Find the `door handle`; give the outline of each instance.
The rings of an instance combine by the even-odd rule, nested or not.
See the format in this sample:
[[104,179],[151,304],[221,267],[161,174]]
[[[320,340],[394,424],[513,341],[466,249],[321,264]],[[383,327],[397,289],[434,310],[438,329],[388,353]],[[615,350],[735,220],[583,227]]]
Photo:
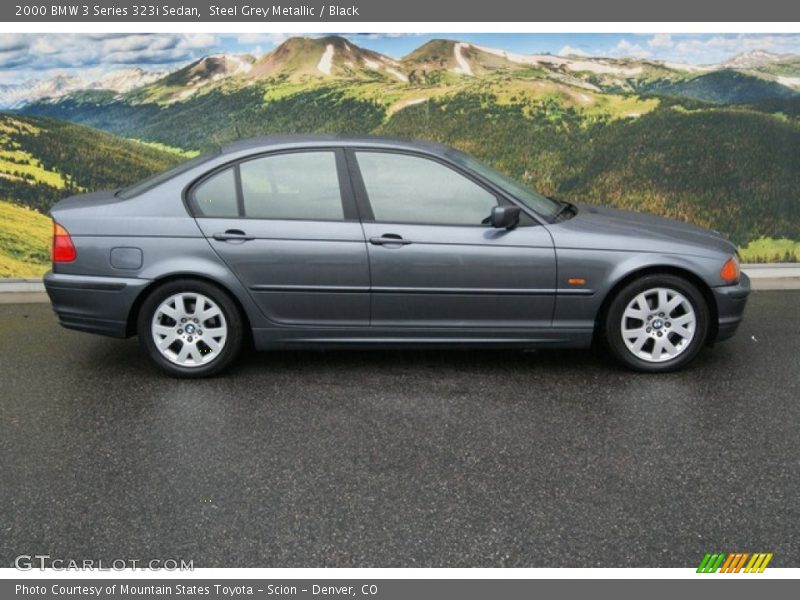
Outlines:
[[216,233],[212,235],[213,239],[220,241],[247,241],[255,239],[253,236],[249,236],[244,232],[240,230],[236,229],[231,229],[221,233]]
[[403,239],[400,235],[396,234],[384,234],[377,237],[371,237],[369,240],[371,244],[376,245],[407,245],[413,243],[409,240]]

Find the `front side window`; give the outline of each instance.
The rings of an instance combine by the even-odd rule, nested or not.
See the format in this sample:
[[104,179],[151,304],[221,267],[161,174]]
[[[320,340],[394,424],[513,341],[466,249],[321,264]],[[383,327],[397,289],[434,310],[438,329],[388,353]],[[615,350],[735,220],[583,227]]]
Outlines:
[[559,211],[563,205],[557,201],[536,192],[525,185],[507,175],[496,170],[466,154],[454,150],[449,156],[459,165],[471,170],[490,181],[494,185],[502,189],[523,203],[532,210],[546,217],[554,217]]
[[406,223],[480,226],[498,203],[494,194],[452,169],[431,159],[405,154],[382,152],[357,151],[356,156],[374,217],[376,221]]
[[267,156],[240,163],[241,183],[245,216],[249,218],[275,219],[342,220],[344,216],[335,156],[333,151],[297,152]]

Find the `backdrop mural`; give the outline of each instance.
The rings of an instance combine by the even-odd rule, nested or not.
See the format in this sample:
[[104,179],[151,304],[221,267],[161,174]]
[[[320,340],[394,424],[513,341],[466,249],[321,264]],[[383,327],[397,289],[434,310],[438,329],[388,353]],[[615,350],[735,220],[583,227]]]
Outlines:
[[799,261],[800,238],[800,35],[714,35],[520,34],[295,36],[263,35],[154,34],[72,35],[0,35],[0,277],[37,277],[48,268],[50,225],[46,210],[60,198],[78,192],[123,186],[220,144],[242,137],[287,132],[331,132],[401,136],[445,142],[474,154],[546,194],[564,199],[649,211],[716,229],[735,241],[746,261]]

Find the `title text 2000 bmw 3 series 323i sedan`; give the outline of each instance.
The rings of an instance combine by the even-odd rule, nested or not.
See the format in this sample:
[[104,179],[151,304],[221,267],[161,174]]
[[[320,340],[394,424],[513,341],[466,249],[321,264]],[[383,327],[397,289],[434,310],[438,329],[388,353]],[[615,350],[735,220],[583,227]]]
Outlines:
[[598,338],[620,362],[638,371],[670,371],[688,364],[704,346],[731,336],[741,319],[749,290],[749,279],[740,272],[734,246],[714,232],[654,216],[548,199],[459,151],[431,144],[372,138],[314,137],[260,139],[236,143],[126,189],[75,196],[54,206],[53,266],[44,283],[62,326],[121,338],[136,334],[156,365],[175,376],[209,376],[228,366],[248,339],[258,349],[349,347],[455,347],[584,348]]

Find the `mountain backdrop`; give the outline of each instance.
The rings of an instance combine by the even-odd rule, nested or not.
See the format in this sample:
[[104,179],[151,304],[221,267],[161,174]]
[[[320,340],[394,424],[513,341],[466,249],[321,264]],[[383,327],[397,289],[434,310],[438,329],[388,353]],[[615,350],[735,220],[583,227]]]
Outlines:
[[[125,185],[184,158],[238,138],[286,132],[330,132],[389,135],[428,139],[459,147],[491,163],[546,194],[566,199],[649,211],[711,227],[734,239],[748,260],[798,260],[800,241],[800,66],[799,56],[756,51],[737,55],[719,65],[693,66],[640,59],[518,54],[455,40],[432,40],[399,60],[359,47],[339,36],[318,38],[291,38],[265,55],[233,54],[208,56],[168,73],[152,74],[133,69],[109,73],[97,81],[44,81],[14,89],[0,89],[0,105],[13,111],[0,116],[0,198],[44,213],[57,198],[78,191]],[[0,252],[13,255],[13,247],[0,227]]]

